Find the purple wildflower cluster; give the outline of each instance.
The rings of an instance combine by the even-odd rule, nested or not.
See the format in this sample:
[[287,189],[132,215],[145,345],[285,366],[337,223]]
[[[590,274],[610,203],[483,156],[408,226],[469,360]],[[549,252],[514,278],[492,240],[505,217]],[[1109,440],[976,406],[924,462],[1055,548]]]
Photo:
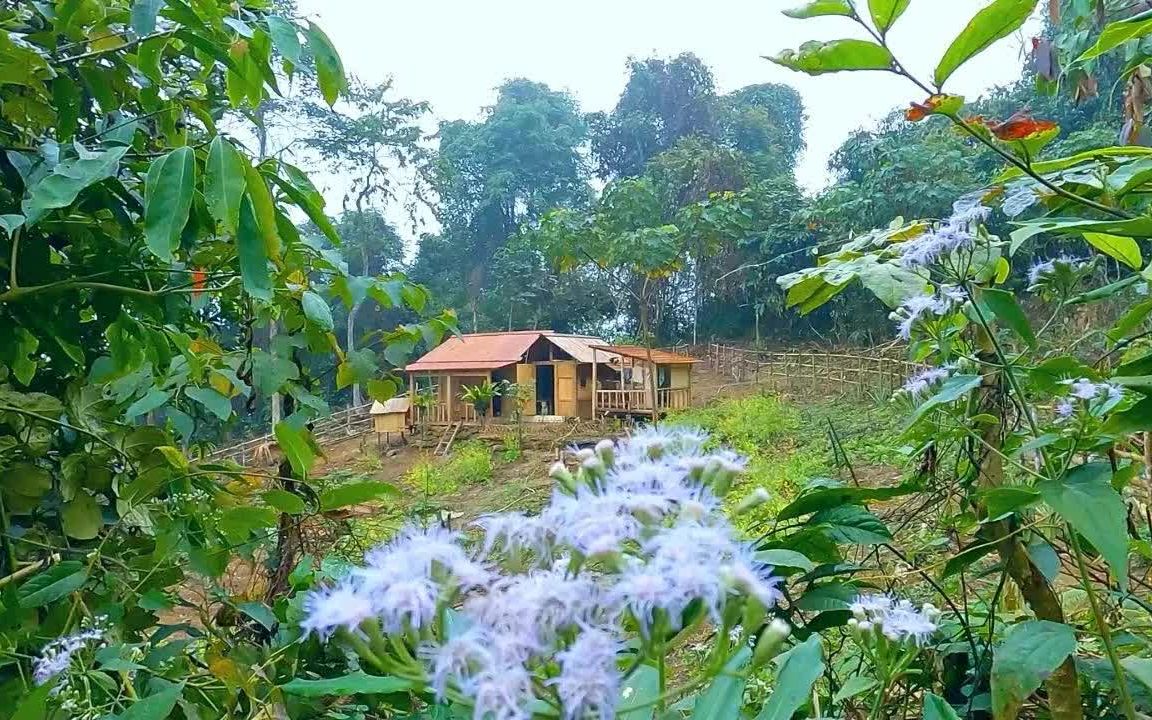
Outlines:
[[103,626],[104,618],[100,616],[94,626],[55,640],[44,646],[33,664],[33,680],[38,685],[42,685],[68,670],[76,653],[91,644],[103,642],[107,632]]
[[968,300],[967,295],[963,289],[951,286],[942,286],[937,293],[913,296],[905,299],[900,306],[892,315],[892,319],[897,321],[897,330],[900,337],[904,339],[910,339],[913,328],[917,323],[927,318],[946,315],[964,304]]
[[917,373],[908,378],[902,389],[914,399],[918,399],[926,395],[931,388],[949,377],[954,369],[953,365],[947,365],[940,367],[928,368]]
[[919,609],[909,601],[896,599],[888,595],[859,596],[850,607],[854,617],[848,623],[861,639],[870,640],[880,636],[892,642],[920,646],[924,645],[938,629],[937,621],[942,613],[931,604],[925,604]]
[[953,207],[953,214],[948,218],[916,239],[909,241],[901,246],[901,264],[908,268],[924,268],[955,252],[972,248],[975,244],[976,234],[978,225],[986,221],[992,210],[981,204],[978,197],[969,197],[957,201]]
[[1056,258],[1038,262],[1030,267],[1028,275],[1029,285],[1036,286],[1057,274],[1060,269],[1074,271],[1079,269],[1087,262],[1082,258],[1062,255]]
[[612,718],[623,677],[619,668],[625,627],[637,627],[644,645],[658,632],[678,629],[689,606],[698,603],[716,622],[740,604],[755,602],[769,609],[782,597],[771,568],[762,564],[720,511],[720,501],[744,462],[732,453],[705,451],[706,436],[693,431],[646,429],[619,443],[606,441],[576,454],[576,471],[558,462],[550,471],[558,486],[549,504],[538,515],[512,513],[488,516],[477,522],[484,540],[470,553],[460,533],[439,529],[406,528],[397,538],[366,556],[365,563],[335,587],[314,591],[305,600],[304,632],[370,643],[387,635],[395,642],[412,645],[420,664],[414,670],[443,699],[471,703],[476,720],[529,718],[543,697],[559,699],[565,718]]

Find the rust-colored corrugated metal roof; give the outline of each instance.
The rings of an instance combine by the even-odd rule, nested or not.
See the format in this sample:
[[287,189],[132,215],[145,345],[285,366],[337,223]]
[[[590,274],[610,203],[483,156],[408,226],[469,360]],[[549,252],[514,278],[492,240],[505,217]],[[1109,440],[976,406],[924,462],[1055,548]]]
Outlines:
[[470,334],[451,337],[434,349],[405,368],[409,372],[429,372],[467,370],[491,370],[518,363],[533,343],[546,334],[542,331],[515,331],[511,332]]
[[654,349],[650,350],[646,348],[637,346],[593,345],[595,349],[614,353],[618,355],[647,362],[649,357],[657,364],[669,365],[684,364],[693,364],[701,361],[693,357],[663,350]]

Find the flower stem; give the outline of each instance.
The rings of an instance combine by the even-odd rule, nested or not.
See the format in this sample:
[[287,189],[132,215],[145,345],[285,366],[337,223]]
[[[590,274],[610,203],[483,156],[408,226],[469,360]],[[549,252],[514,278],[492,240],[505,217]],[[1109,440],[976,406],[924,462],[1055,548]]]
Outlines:
[[1086,592],[1094,619],[1116,678],[1115,686],[1125,713],[1127,720],[1136,720],[1136,715],[1132,699],[1128,689],[1124,670],[1112,639],[1110,627],[1105,619],[1098,599],[1090,578],[1076,531],[1070,525],[1066,525],[1066,531],[1076,560],[1081,582]]

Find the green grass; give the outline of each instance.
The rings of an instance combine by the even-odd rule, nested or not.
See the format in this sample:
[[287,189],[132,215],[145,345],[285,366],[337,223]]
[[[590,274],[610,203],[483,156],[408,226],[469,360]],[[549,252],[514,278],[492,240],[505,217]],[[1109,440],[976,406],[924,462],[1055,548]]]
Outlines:
[[738,524],[750,528],[768,520],[793,499],[809,480],[816,477],[840,477],[847,481],[849,475],[834,449],[832,428],[849,461],[858,472],[869,466],[883,466],[886,470],[898,464],[902,457],[897,447],[898,419],[890,406],[843,398],[821,399],[811,405],[797,406],[772,395],[762,394],[718,401],[706,407],[692,409],[669,417],[670,423],[699,427],[708,432],[716,445],[728,447],[748,458],[748,471],[724,500],[731,510],[756,489],[763,487],[772,496],[768,503],[739,519]]

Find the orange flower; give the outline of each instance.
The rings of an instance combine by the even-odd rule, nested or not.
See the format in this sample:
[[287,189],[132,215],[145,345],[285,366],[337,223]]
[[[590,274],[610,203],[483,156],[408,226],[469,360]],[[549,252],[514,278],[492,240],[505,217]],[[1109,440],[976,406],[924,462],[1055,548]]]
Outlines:
[[192,272],[192,276],[193,298],[198,298],[204,290],[206,278],[206,273],[200,269],[194,269]]

